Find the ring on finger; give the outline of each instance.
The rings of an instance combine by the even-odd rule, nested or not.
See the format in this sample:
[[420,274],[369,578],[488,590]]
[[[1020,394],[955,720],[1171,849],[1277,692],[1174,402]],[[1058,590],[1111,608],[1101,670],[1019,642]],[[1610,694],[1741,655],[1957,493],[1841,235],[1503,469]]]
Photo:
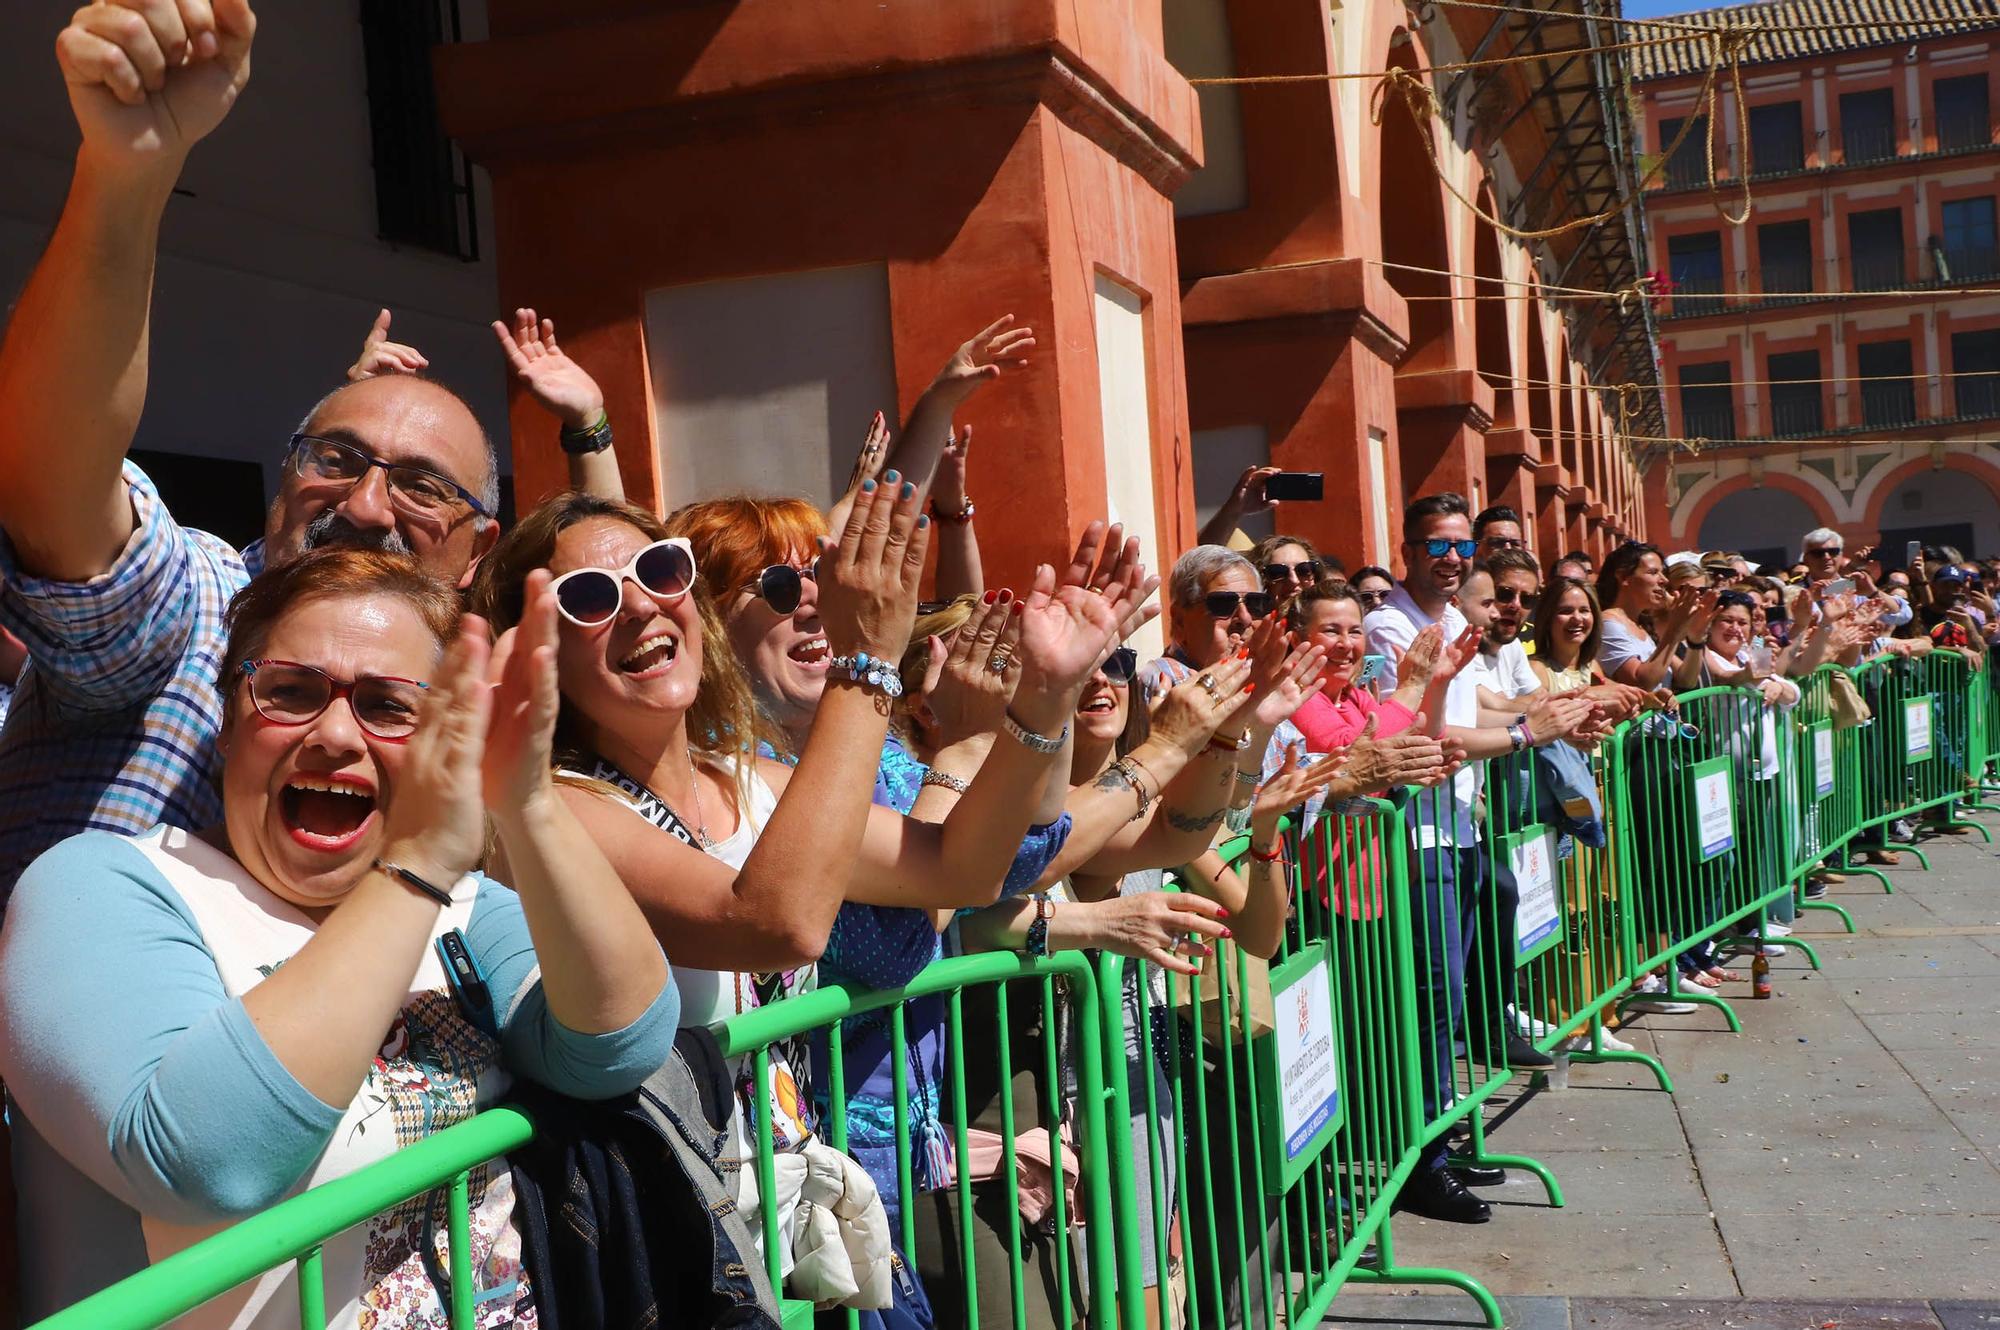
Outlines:
[[989,670],[996,673],[1004,673],[1013,663],[1008,653],[996,651],[989,659],[987,663]]
[[1197,677],[1196,682],[1212,697],[1219,696],[1219,687],[1218,682],[1211,674],[1204,672]]

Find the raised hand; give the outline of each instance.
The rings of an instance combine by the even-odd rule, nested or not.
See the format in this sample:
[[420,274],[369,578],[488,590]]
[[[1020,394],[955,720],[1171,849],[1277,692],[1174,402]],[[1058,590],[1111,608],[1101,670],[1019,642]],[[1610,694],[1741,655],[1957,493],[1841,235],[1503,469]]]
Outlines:
[[[948,515],[962,512],[967,502],[967,460],[973,427],[969,424],[954,430],[946,445],[932,483],[931,498],[937,510]],[[886,447],[887,432],[878,413],[877,426],[881,428],[883,441]]]
[[366,337],[359,358],[347,369],[346,376],[350,382],[357,382],[383,374],[404,373],[414,374],[429,366],[428,360],[412,346],[388,340],[392,312],[384,307],[379,312]]
[[1150,891],[1112,898],[1086,906],[1094,913],[1090,932],[1098,948],[1148,962],[1186,977],[1200,973],[1199,961],[1210,954],[1213,948],[1201,939],[1229,938],[1230,930],[1218,920],[1226,913],[1221,905],[1189,892]]
[[1276,511],[1278,502],[1268,499],[1265,494],[1265,483],[1269,476],[1280,473],[1281,468],[1273,466],[1251,466],[1242,473],[1227,502],[1238,516],[1250,516]]
[[1025,367],[1036,344],[1032,328],[1013,327],[1014,316],[1008,313],[958,347],[933,381],[930,391],[939,393],[955,404],[969,397],[986,383],[998,378],[1005,370]]
[[1151,715],[1151,735],[1178,746],[1191,757],[1202,751],[1220,727],[1242,702],[1251,671],[1248,660],[1233,656],[1172,688],[1154,705]]
[[1325,681],[1323,675],[1326,653],[1324,648],[1310,643],[1298,643],[1288,652],[1275,682],[1256,696],[1252,714],[1253,726],[1260,731],[1268,732],[1292,717],[1309,698],[1321,691]]
[[1420,630],[1398,663],[1398,687],[1412,686],[1421,694],[1431,683],[1443,657],[1444,647],[1444,632],[1441,624],[1433,623]]
[[1160,582],[1158,575],[1150,575],[1140,558],[1141,546],[1137,537],[1124,538],[1122,523],[1109,526],[1094,520],[1086,526],[1070,563],[1059,579],[1059,586],[1083,588],[1103,595],[1119,621],[1118,635],[1107,652],[1160,614],[1160,608],[1151,600]]
[[99,0],[76,11],[57,39],[56,51],[73,112],[83,136],[83,155],[116,170],[156,169],[174,178],[191,147],[220,124],[247,82],[256,21],[247,0]]
[[928,518],[919,515],[920,491],[891,470],[880,482],[864,480],[837,543],[826,537],[819,538],[818,609],[833,654],[846,656],[861,652],[894,665],[901,659],[914,623],[919,585],[930,534]]
[[1372,714],[1348,749],[1344,775],[1352,780],[1355,793],[1376,793],[1403,785],[1428,785],[1440,782],[1450,773],[1445,744],[1440,738],[1424,734],[1425,716],[1419,711],[1410,729],[1386,738],[1378,736],[1378,717]]
[[1284,813],[1303,804],[1347,771],[1347,748],[1322,756],[1310,765],[1302,765],[1303,741],[1286,744],[1284,760],[1279,770],[1259,787],[1251,811],[1252,843],[1270,836]]
[[1057,697],[1070,698],[1106,656],[1117,637],[1119,618],[1107,597],[1075,586],[1057,586],[1054,568],[1046,564],[1038,566],[1033,588],[1021,607],[1022,689]]
[[877,480],[885,464],[892,436],[883,414],[879,409],[874,413],[841,498],[834,503],[828,514],[829,530],[844,530],[855,499],[863,482]]
[[524,813],[552,792],[552,747],[559,702],[556,662],[558,623],[551,574],[537,569],[528,576],[521,620],[495,643],[487,669],[491,708],[482,763],[482,786],[485,805],[496,820],[503,823]]
[[[937,681],[926,700],[939,728],[939,748],[969,737],[998,730],[1017,681],[1017,672],[1010,667],[1019,647],[1021,624],[1018,603],[1010,590],[991,592],[959,629],[944,657]],[[998,660],[1011,668],[997,670],[991,667]],[[942,649],[934,637],[933,652]]]
[[1449,683],[1476,657],[1482,636],[1481,630],[1468,626],[1458,637],[1444,646],[1431,676],[1432,684]]
[[469,614],[462,618],[458,637],[451,643],[428,683],[416,731],[407,744],[385,830],[383,856],[443,886],[454,882],[479,863],[485,844],[485,808],[482,773],[491,700],[487,679],[490,650],[486,621]]
[[595,425],[603,413],[604,396],[593,377],[558,347],[553,319],[539,318],[532,308],[517,308],[512,328],[498,319],[491,326],[516,377],[539,404],[560,420],[565,429],[582,430]]

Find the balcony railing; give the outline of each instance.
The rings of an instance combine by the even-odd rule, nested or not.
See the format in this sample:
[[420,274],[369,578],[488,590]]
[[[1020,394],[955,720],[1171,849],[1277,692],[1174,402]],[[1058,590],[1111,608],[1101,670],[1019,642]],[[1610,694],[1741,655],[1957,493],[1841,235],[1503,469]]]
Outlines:
[[1810,260],[1763,265],[1759,273],[1759,283],[1762,290],[1773,294],[1764,298],[1768,300],[1781,301],[1788,297],[1803,298],[1800,294],[1814,291],[1813,272]]
[[1961,377],[1955,380],[1955,408],[1959,417],[1987,417],[2000,416],[2000,373]]
[[1719,275],[1681,275],[1673,278],[1673,300],[1671,312],[1674,317],[1693,317],[1721,312],[1723,308],[1723,278]]
[[1904,286],[1906,281],[1904,255],[1900,249],[1858,250],[1851,255],[1850,264],[1853,290],[1860,291],[1892,289]]
[[1913,385],[1907,381],[1865,382],[1861,385],[1864,423],[1873,426],[1901,426],[1915,423],[1918,418]]
[[1990,246],[1981,246],[1931,249],[1935,280],[1947,283],[1963,283],[1988,279],[2000,272],[2000,249]]
[[1938,118],[1936,129],[1939,151],[1952,151],[1989,145],[1993,141],[1989,115],[1983,112],[1950,114]]
[[1777,390],[1771,403],[1772,434],[1776,436],[1816,434],[1824,431],[1822,404],[1816,386],[1807,397],[1803,392],[1793,394],[1784,389]]
[[1683,436],[1691,438],[1697,437],[1715,439],[1736,437],[1736,424],[1732,408],[1726,405],[1699,407],[1683,407]]
[[1897,134],[1894,126],[1853,126],[1842,129],[1843,159],[1850,164],[1890,159],[1897,155]]
[[1804,169],[1805,157],[1802,139],[1797,133],[1754,137],[1752,143],[1752,172],[1754,176],[1760,176],[1800,171]]

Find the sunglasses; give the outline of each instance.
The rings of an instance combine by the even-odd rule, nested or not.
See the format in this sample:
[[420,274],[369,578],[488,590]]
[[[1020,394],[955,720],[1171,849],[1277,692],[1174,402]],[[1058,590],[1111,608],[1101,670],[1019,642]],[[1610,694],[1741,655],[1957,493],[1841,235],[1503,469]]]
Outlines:
[[391,676],[362,676],[351,681],[338,680],[313,667],[289,661],[268,658],[246,661],[240,666],[248,679],[249,695],[258,714],[268,722],[282,726],[303,726],[320,718],[336,698],[345,697],[361,729],[379,739],[398,743],[409,738],[417,728],[420,703],[427,683]]
[[1365,608],[1371,609],[1381,606],[1386,600],[1388,591],[1355,591],[1356,599]]
[[1498,549],[1508,549],[1525,548],[1525,539],[1492,536],[1484,538],[1484,543]]
[[1837,557],[1844,552],[1844,547],[1829,547],[1825,548],[1808,549],[1804,551],[1804,558],[1820,558]]
[[1471,539],[1461,540],[1454,540],[1442,538],[1430,538],[1423,542],[1426,553],[1430,558],[1437,559],[1443,558],[1449,552],[1456,552],[1461,559],[1470,560],[1475,556],[1479,543]]
[[1213,618],[1222,619],[1230,618],[1236,613],[1239,603],[1254,618],[1261,618],[1269,614],[1274,606],[1274,598],[1269,592],[1256,592],[1240,593],[1232,591],[1218,591],[1205,594],[1203,603],[1207,613]]
[[1512,587],[1498,587],[1494,593],[1496,604],[1510,605],[1518,602],[1526,609],[1532,610],[1538,602],[1540,593]]
[[659,540],[638,551],[621,569],[581,568],[564,574],[552,583],[559,612],[574,625],[587,628],[605,625],[616,616],[623,601],[623,582],[629,579],[658,601],[671,602],[681,599],[692,587],[696,570],[690,542],[684,537]]
[[818,562],[817,558],[802,568],[786,564],[775,564],[765,567],[754,581],[745,584],[739,590],[749,589],[779,615],[789,615],[797,609],[802,599],[804,580],[817,581]]
[[1119,647],[1104,661],[1100,668],[1107,681],[1114,685],[1128,685],[1136,673],[1137,654],[1135,649],[1130,647]]
[[1262,570],[1264,582],[1268,583],[1281,579],[1287,579],[1301,583],[1308,583],[1317,580],[1320,572],[1320,563],[1315,560],[1309,560],[1293,564],[1273,563],[1265,564]]

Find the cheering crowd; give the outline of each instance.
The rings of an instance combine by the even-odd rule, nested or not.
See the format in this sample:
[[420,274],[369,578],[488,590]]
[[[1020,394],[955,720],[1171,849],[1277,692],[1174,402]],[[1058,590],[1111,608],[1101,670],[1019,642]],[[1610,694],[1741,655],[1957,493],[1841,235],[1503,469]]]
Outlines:
[[[179,524],[127,452],[144,413],[157,228],[186,158],[246,88],[256,21],[245,0],[105,0],[80,8],[56,45],[82,139],[68,200],[0,345],[0,678],[12,691],[0,744],[0,1033],[25,1313],[48,1314],[299,1190],[339,1177],[501,1102],[534,1102],[544,1139],[473,1173],[471,1235],[480,1325],[536,1325],[539,1310],[650,1280],[654,1296],[745,1309],[766,1306],[748,1123],[767,1116],[779,1144],[789,1291],[899,1325],[952,1324],[971,1231],[982,1279],[1006,1277],[1007,1220],[959,1213],[954,1178],[995,1182],[994,1152],[957,1153],[942,999],[904,1003],[899,1045],[886,1016],[779,1043],[765,1066],[721,1057],[710,1032],[731,1018],[831,982],[897,988],[947,954],[1108,950],[1192,976],[1222,938],[1269,958],[1295,905],[1283,816],[1334,817],[1362,795],[1395,797],[1425,864],[1411,908],[1425,934],[1426,1109],[1436,1109],[1468,1020],[1487,1021],[1515,1069],[1549,1065],[1505,975],[1495,1010],[1465,1001],[1471,914],[1513,889],[1481,850],[1481,761],[1558,745],[1588,755],[1622,722],[1700,686],[1745,685],[1784,707],[1817,664],[1949,649],[1977,662],[2000,632],[1999,569],[1934,549],[1892,572],[1830,530],[1806,533],[1791,569],[1641,544],[1539,564],[1520,513],[1427,494],[1403,514],[1400,581],[1380,566],[1345,569],[1296,537],[1241,538],[1239,522],[1276,509],[1252,467],[1190,550],[1153,552],[1097,521],[1017,588],[986,585],[959,407],[998,380],[1034,373],[1034,332],[1003,317],[958,348],[902,425],[870,422],[846,493],[829,513],[798,497],[738,496],[659,515],[624,499],[599,390],[533,309],[494,327],[522,387],[555,416],[573,485],[502,528],[495,447],[476,416],[379,317],[344,382],[302,412],[260,540],[241,550]],[[557,1123],[598,1146],[635,1128],[587,1109],[650,1098],[705,1115],[725,1141],[669,1179],[706,1204],[625,1213],[651,1274],[586,1265],[549,1219],[551,1194],[658,1183],[635,1163],[592,1169],[549,1140]],[[326,1244],[326,1285],[345,1325],[443,1325],[442,1212],[420,1199]],[[1468,1184],[1496,1181],[1437,1142],[1400,1198],[1404,1209],[1451,1222],[1488,1218]],[[199,1324],[275,1325],[289,1319],[286,1268],[195,1314]],[[1029,1323],[1055,1325],[1054,1232],[1028,1224]],[[1704,950],[1656,979],[1656,1005],[1740,977]],[[1010,1087],[968,1067],[971,1125],[995,1140]],[[1162,1086],[1170,1043],[1124,1050],[1133,1087]],[[1140,1180],[1144,1223],[1175,1222],[1172,1177]],[[1165,1014],[1159,992],[1135,981],[1124,994],[1132,1030]],[[844,1152],[823,1139],[834,1077],[847,1113]],[[1127,641],[1160,616],[1167,650],[1147,661]],[[1220,839],[1248,833],[1242,872],[1215,855]]]

